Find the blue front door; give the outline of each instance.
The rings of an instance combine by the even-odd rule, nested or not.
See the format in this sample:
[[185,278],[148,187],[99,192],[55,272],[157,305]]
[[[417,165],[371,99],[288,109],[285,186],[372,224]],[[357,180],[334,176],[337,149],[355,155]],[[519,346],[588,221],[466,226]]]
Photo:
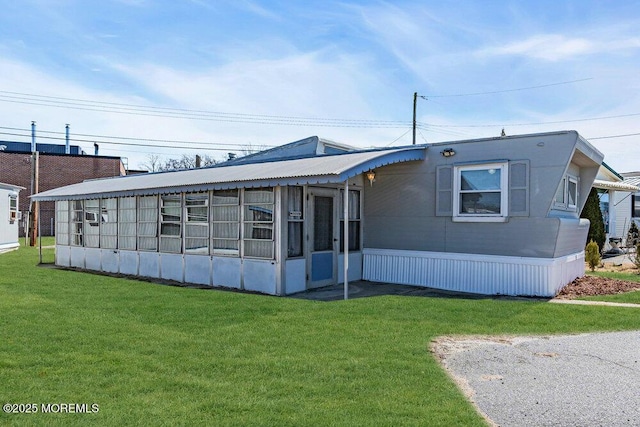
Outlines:
[[336,275],[336,252],[337,242],[335,224],[335,191],[324,189],[314,189],[310,191],[310,201],[311,205],[309,210],[312,214],[311,222],[310,249],[310,261],[309,266],[310,270],[308,287],[312,288],[334,284]]

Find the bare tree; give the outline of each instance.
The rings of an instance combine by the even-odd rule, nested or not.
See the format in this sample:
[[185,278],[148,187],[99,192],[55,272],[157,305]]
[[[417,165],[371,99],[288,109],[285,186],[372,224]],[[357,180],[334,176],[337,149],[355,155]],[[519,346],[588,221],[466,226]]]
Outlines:
[[[169,158],[162,161],[158,155],[148,155],[146,162],[139,166],[144,167],[151,172],[181,170],[192,169],[196,168],[196,156],[191,156],[184,154],[179,158]],[[214,165],[218,163],[218,160],[208,155],[200,156],[200,167],[205,167]]]
[[240,149],[241,155],[242,156],[244,156],[266,150],[267,148],[266,146],[262,145],[256,145],[254,146],[250,141],[249,143],[245,145]]
[[148,154],[145,162],[139,164],[140,168],[148,170],[150,172],[155,172],[159,171],[161,166],[162,166],[160,156],[159,156],[155,154]]

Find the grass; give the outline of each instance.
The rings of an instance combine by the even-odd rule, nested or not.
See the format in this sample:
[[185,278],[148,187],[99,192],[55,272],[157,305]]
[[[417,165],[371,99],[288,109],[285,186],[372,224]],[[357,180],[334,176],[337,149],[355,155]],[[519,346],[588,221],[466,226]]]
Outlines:
[[[640,291],[633,291],[619,294],[584,297],[579,299],[613,302],[640,304]],[[640,282],[640,275],[634,272],[614,271],[596,271],[594,272],[588,272],[588,274],[600,277],[635,282]]]
[[390,296],[327,303],[236,293],[163,286],[139,281],[37,267],[38,248],[24,248],[0,256],[0,397],[3,403],[98,403],[98,414],[0,414],[0,424],[29,425],[281,425],[365,425],[485,425],[427,349],[431,339],[444,334],[549,334],[638,329],[640,311],[622,308],[581,306],[487,299],[477,300]]

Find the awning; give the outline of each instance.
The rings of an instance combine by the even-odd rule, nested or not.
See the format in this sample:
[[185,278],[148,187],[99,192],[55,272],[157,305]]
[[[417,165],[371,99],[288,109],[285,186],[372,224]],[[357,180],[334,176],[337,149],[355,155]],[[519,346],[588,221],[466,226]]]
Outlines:
[[232,166],[224,166],[178,171],[145,174],[84,181],[84,182],[50,190],[31,196],[35,201],[69,200],[146,195],[173,192],[189,192],[236,188],[249,188],[294,185],[338,183],[372,169],[395,163],[424,160],[427,148],[422,145],[408,148],[361,151],[334,155],[323,155],[309,158],[248,164]]
[[601,189],[610,190],[629,192],[640,192],[640,187],[626,183],[622,182],[618,182],[599,180],[594,180],[593,187]]

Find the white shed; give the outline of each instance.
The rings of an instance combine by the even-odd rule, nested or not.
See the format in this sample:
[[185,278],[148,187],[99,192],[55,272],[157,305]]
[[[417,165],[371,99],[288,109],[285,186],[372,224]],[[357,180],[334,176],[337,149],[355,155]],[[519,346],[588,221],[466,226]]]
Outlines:
[[18,203],[19,191],[25,188],[9,184],[0,183],[0,253],[5,251],[14,249],[19,246],[18,237],[18,226],[19,218]]
[[616,250],[615,246],[625,244],[626,235],[632,220],[632,209],[631,209],[633,194],[640,191],[637,183],[633,184],[615,171],[609,166],[603,162],[599,170],[593,185],[599,192],[600,203],[604,221],[607,240],[606,239],[605,250]]

